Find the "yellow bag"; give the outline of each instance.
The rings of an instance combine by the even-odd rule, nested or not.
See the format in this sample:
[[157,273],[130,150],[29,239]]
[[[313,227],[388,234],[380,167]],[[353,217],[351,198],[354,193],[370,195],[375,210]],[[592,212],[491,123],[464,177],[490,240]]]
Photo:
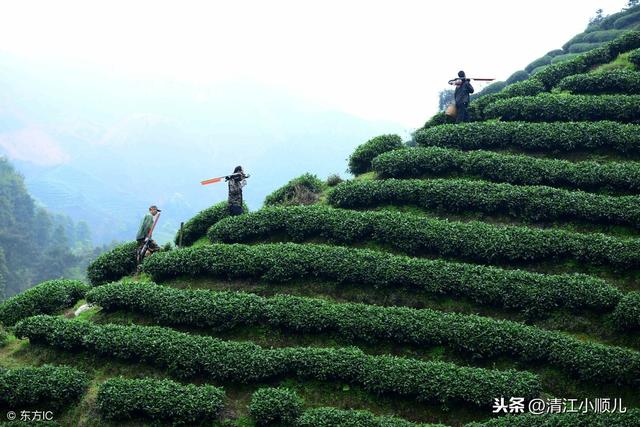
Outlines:
[[445,115],[450,116],[448,117],[456,118],[457,114],[457,109],[454,103],[452,103],[448,105],[445,111]]

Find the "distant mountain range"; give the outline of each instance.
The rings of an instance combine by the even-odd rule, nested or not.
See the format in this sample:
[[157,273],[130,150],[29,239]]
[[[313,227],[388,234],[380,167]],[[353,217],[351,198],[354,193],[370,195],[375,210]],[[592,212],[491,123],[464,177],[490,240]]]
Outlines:
[[40,62],[0,53],[0,155],[8,156],[24,176],[29,192],[49,210],[67,214],[75,221],[83,220],[89,223],[95,243],[132,239],[142,216],[149,204],[158,204],[164,211],[156,237],[161,242],[171,240],[181,221],[189,219],[198,211],[226,198],[225,183],[202,187],[199,180],[229,173],[240,163],[251,175],[244,195],[251,209],[259,209],[265,196],[295,176],[308,171],[323,178],[332,173],[344,173],[344,160],[357,145],[380,133],[409,133],[401,125],[387,122],[373,122],[339,112],[320,109],[303,100],[255,83],[237,80],[208,86],[185,83],[169,83],[148,78],[143,80],[112,75],[84,66],[65,66],[49,61]]

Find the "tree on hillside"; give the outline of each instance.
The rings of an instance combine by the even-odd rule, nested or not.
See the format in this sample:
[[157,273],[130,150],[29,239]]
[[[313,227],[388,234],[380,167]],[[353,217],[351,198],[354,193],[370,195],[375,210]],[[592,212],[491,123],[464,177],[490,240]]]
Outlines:
[[626,8],[628,9],[636,6],[640,4],[640,0],[628,0],[627,3]]
[[454,90],[452,89],[445,89],[439,92],[439,111],[445,111],[446,107],[451,103],[453,102],[454,96]]
[[603,9],[599,8],[601,9],[597,9],[596,12],[595,16],[589,20],[589,26],[596,25],[600,23],[604,20],[603,11]]

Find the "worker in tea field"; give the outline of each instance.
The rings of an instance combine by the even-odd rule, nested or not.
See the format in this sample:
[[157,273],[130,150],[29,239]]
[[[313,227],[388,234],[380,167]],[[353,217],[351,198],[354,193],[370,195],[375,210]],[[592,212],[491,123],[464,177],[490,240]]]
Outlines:
[[457,110],[456,123],[465,122],[469,121],[467,109],[470,101],[470,94],[474,92],[474,89],[470,83],[470,79],[466,78],[465,71],[458,71],[458,78],[448,82],[456,86],[454,93],[455,105]]
[[138,245],[137,258],[138,263],[140,263],[144,257],[161,249],[152,238],[152,234],[160,215],[161,210],[155,205],[149,206],[149,211],[143,218],[136,236],[136,240]]
[[243,214],[243,202],[242,189],[246,184],[246,179],[250,176],[244,173],[242,166],[237,166],[234,170],[233,174],[225,177],[225,181],[229,183],[229,188],[228,203],[230,216],[239,215]]

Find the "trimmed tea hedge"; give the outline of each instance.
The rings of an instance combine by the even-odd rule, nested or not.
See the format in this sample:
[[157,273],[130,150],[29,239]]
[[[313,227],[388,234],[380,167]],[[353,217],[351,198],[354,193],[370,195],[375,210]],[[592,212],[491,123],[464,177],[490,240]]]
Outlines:
[[[610,427],[614,426],[623,427],[632,427],[640,425],[640,410],[636,409],[631,409],[624,413],[617,412],[611,413],[598,413],[590,412],[586,414],[580,413],[564,413],[544,414],[540,415],[536,414],[508,415],[481,422],[473,422],[465,425],[465,427]],[[578,400],[575,405],[579,405],[582,401]],[[575,406],[573,410],[579,410]]]
[[640,68],[640,48],[638,49],[636,49],[631,52],[628,59],[632,63],[637,67]]
[[87,276],[91,284],[95,286],[117,280],[132,273],[136,270],[136,254],[137,242],[133,241],[120,245],[109,251],[98,256],[94,261],[90,263],[87,269]]
[[29,409],[38,405],[40,410],[58,410],[76,401],[84,394],[89,382],[88,376],[83,372],[71,367],[45,365],[41,367],[30,367],[11,369],[4,369],[0,367],[0,407],[7,407],[19,413],[19,410]]
[[489,304],[528,311],[547,313],[557,307],[597,307],[604,310],[611,310],[622,297],[622,293],[601,279],[579,274],[549,275],[532,273],[519,270],[505,270],[492,267],[407,257],[369,250],[306,244],[272,244],[268,245],[215,245],[183,249],[155,255],[144,262],[142,270],[158,281],[167,278],[186,276],[196,277],[207,276],[238,279],[249,278],[278,282],[284,282],[304,278],[315,278],[333,281],[383,287],[407,287],[442,295],[464,296],[480,304]]
[[614,319],[619,328],[624,329],[640,329],[640,292],[630,292],[625,295],[616,308],[613,314]]
[[[334,207],[349,208],[362,208],[389,204],[396,205],[414,204],[427,209],[437,209],[450,212],[466,212],[470,211],[506,215],[534,221],[551,220],[576,220],[595,223],[616,224],[634,227],[640,226],[640,196],[622,196],[618,197],[567,190],[543,186],[525,186],[466,179],[435,179],[427,180],[409,179],[405,180],[387,179],[372,181],[351,181],[343,183],[333,189],[328,196],[328,203]],[[211,228],[219,227],[220,222]]]
[[600,190],[604,189],[638,193],[640,189],[640,162],[607,162],[603,163],[592,161],[571,162],[562,160],[546,159],[523,155],[504,154],[487,151],[463,151],[433,146],[429,147],[398,150],[381,154],[372,161],[373,169],[381,178],[416,178],[426,176],[435,176],[460,175],[476,177],[496,182],[503,182],[521,185],[544,185],[585,190]]
[[568,52],[571,53],[583,53],[589,51],[602,45],[602,42],[582,42],[578,43],[575,43],[570,46],[569,47]]
[[0,304],[0,320],[4,325],[11,326],[21,319],[39,314],[53,314],[61,310],[71,307],[79,300],[83,298],[89,286],[78,280],[73,280],[61,279],[59,280],[53,280],[44,282],[17,295],[10,298]]
[[595,31],[587,33],[585,32],[579,34],[575,36],[563,45],[563,49],[567,50],[572,44],[577,43],[581,43],[585,42],[588,43],[607,42],[612,40],[624,34],[626,30],[603,30],[599,31]]
[[596,96],[582,95],[550,94],[545,93],[531,97],[515,97],[497,100],[483,110],[486,119],[497,118],[507,121],[551,122],[558,121],[587,121],[610,120],[622,122],[640,122],[640,95],[600,95]]
[[224,407],[225,394],[223,389],[209,385],[198,386],[191,384],[184,385],[170,380],[112,378],[102,383],[98,391],[96,402],[99,411],[104,418],[110,420],[149,419],[147,420],[170,422],[175,425],[182,424],[194,424],[209,420],[214,420]]
[[422,361],[392,356],[370,356],[355,348],[328,348],[298,347],[266,349],[249,342],[224,341],[208,336],[196,336],[161,327],[109,325],[100,326],[89,322],[42,315],[22,320],[16,325],[16,334],[32,341],[66,349],[83,349],[97,354],[141,362],[168,369],[171,373],[184,377],[205,375],[214,379],[246,383],[282,376],[308,377],[320,380],[335,380],[358,384],[375,393],[389,392],[422,400],[446,402],[451,401],[462,401],[479,405],[490,405],[496,396],[534,397],[540,395],[541,383],[537,376],[529,372],[512,370],[502,371],[457,366],[451,363]]
[[[197,327],[232,328],[238,325],[264,325],[307,333],[336,332],[349,340],[364,340],[374,343],[388,340],[395,343],[422,346],[446,345],[458,351],[478,357],[512,356],[524,361],[545,361],[587,381],[631,383],[640,377],[640,353],[626,349],[581,341],[564,334],[513,322],[478,316],[402,307],[386,307],[354,303],[337,303],[319,299],[281,295],[267,298],[252,294],[203,290],[180,290],[149,283],[115,283],[93,289],[86,298],[108,310],[126,310],[151,316],[161,324]],[[640,307],[638,301],[630,310]]]
[[279,422],[288,425],[294,425],[299,416],[302,414],[304,402],[295,391],[283,387],[279,388],[261,388],[255,391],[252,396],[249,408],[250,415],[252,416],[258,425],[267,425]]
[[402,147],[402,141],[400,136],[392,134],[378,136],[357,147],[350,157],[349,160],[349,170],[355,175],[361,174],[367,172],[371,169],[371,161],[381,153],[397,149]]
[[377,416],[368,411],[362,410],[343,410],[335,408],[325,407],[306,410],[297,420],[296,427],[396,427],[446,427],[441,424],[417,424],[400,418],[389,416]]
[[[432,254],[489,263],[524,262],[547,260],[575,259],[598,265],[611,265],[622,268],[633,268],[640,265],[640,239],[625,239],[594,233],[577,233],[564,230],[543,229],[520,226],[500,226],[478,221],[458,222],[392,211],[356,211],[318,206],[283,208],[266,208],[248,215],[226,219],[213,226],[207,234],[212,242],[241,243],[267,239],[273,234],[296,241],[320,237],[334,243],[349,245],[365,241],[374,241],[412,255]],[[358,207],[396,201],[422,203],[418,201],[404,199],[414,196],[421,196],[420,187],[411,185],[393,187],[389,185],[408,181],[386,181],[352,182],[359,191],[354,198],[349,198],[355,191],[346,190],[331,199],[331,203],[344,207]],[[395,191],[391,197],[385,197],[390,189]]]
[[[200,212],[184,224],[183,229],[183,235],[182,242],[183,246],[189,246],[205,235],[208,228],[223,218],[229,216],[228,203],[225,201],[216,204]],[[175,236],[174,242],[177,246],[179,243],[179,232]],[[245,204],[245,206],[245,212],[249,212]]]
[[557,152],[571,152],[577,150],[608,150],[623,154],[640,155],[640,126],[606,121],[601,122],[539,123],[517,122],[482,122],[453,125],[445,125],[416,132],[415,139],[419,146],[441,146],[468,150],[475,149],[494,149],[516,147],[530,151]]
[[[315,175],[307,173],[291,180],[286,184],[267,196],[263,204],[267,206],[299,204],[292,200],[295,197],[297,188],[301,187],[312,193],[319,194],[325,189],[325,183]],[[202,232],[201,236],[206,235],[206,229]]]
[[640,72],[626,69],[615,69],[613,70],[603,71],[585,74],[568,76],[561,81],[558,85],[558,89],[569,91],[575,94],[640,94]]

